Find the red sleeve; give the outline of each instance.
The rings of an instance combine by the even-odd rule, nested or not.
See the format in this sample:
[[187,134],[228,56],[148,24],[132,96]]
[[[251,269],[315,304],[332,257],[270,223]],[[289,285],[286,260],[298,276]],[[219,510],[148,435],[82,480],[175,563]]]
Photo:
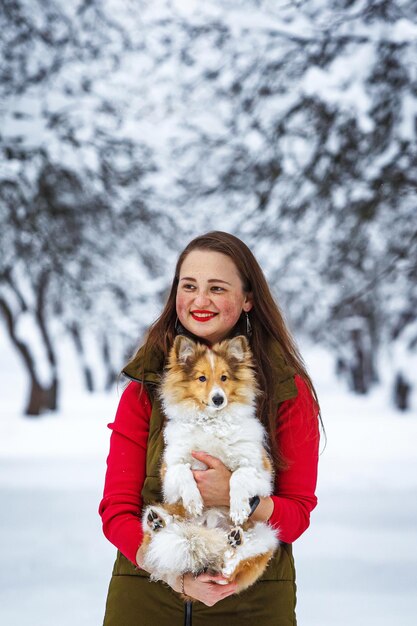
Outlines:
[[296,375],[295,380],[298,390],[297,397],[282,402],[278,410],[278,417],[276,434],[278,446],[288,465],[287,469],[280,471],[276,477],[274,494],[272,498],[274,502],[274,509],[269,523],[277,529],[280,540],[286,543],[292,543],[308,528],[310,521],[310,514],[317,504],[315,492],[317,480],[318,450],[319,445],[318,408],[307,385],[301,376]]
[[142,541],[143,535],[141,523],[141,516],[142,504],[141,492],[146,473],[146,454],[151,406],[146,390],[140,395],[141,385],[131,381],[124,391],[121,397],[114,422],[107,425],[112,431],[110,442],[110,450],[107,460],[107,469],[103,497],[99,506],[99,513],[102,519],[104,536],[112,543],[131,561],[136,565],[136,552]]

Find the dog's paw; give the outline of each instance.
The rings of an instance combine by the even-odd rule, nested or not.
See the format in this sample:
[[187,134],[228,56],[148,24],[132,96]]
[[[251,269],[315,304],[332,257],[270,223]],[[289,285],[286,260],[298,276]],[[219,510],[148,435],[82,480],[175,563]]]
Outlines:
[[230,510],[230,517],[234,524],[234,525],[239,526],[243,524],[249,517],[250,509],[249,501],[250,500],[246,499],[242,501],[235,501],[231,503]]
[[183,504],[188,513],[193,517],[198,516],[203,512],[204,503],[198,491],[198,495],[196,494],[190,497],[183,497]]
[[243,532],[241,528],[237,527],[231,529],[230,533],[228,535],[228,544],[234,548],[236,548],[243,543]]
[[146,519],[146,523],[149,529],[155,532],[166,526],[164,519],[155,509],[149,508],[147,512]]
[[191,481],[182,483],[182,491],[181,496],[182,502],[184,507],[191,516],[199,516],[203,512],[204,504],[200,493],[194,479]]
[[229,579],[234,572],[239,562],[239,557],[237,552],[235,548],[230,548],[225,551],[224,558],[223,566],[221,570],[221,574],[222,574],[224,578]]

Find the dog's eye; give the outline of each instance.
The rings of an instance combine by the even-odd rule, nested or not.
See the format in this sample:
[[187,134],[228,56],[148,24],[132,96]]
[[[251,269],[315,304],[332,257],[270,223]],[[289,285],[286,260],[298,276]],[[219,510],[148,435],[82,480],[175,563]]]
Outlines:
[[206,377],[202,375],[202,376],[199,377],[199,381],[201,382],[205,382],[206,381]]
[[221,381],[224,382],[227,380],[227,376],[226,375],[222,375],[221,377]]

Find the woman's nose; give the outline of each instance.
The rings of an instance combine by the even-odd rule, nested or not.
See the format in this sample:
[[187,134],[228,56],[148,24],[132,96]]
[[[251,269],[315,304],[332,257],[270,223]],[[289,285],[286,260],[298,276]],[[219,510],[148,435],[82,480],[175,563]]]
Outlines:
[[195,305],[200,307],[203,308],[204,306],[208,306],[210,303],[210,299],[208,293],[204,291],[200,291],[196,296],[194,302]]

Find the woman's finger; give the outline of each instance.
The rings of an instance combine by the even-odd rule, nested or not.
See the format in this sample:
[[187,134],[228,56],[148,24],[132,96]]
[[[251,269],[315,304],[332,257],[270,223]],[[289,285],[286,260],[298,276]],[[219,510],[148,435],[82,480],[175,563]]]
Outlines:
[[207,572],[199,575],[195,578],[203,582],[209,582],[218,583],[218,581],[223,581],[228,584],[228,580],[220,573],[207,573]]
[[221,465],[223,465],[222,461],[216,457],[213,456],[205,452],[199,451],[192,451],[191,453],[194,458],[201,461],[206,464],[209,468],[215,469]]
[[226,586],[226,588],[222,588],[225,590],[220,594],[219,594],[221,599],[222,599],[229,596],[234,594],[237,590],[237,585],[234,583],[232,583]]

